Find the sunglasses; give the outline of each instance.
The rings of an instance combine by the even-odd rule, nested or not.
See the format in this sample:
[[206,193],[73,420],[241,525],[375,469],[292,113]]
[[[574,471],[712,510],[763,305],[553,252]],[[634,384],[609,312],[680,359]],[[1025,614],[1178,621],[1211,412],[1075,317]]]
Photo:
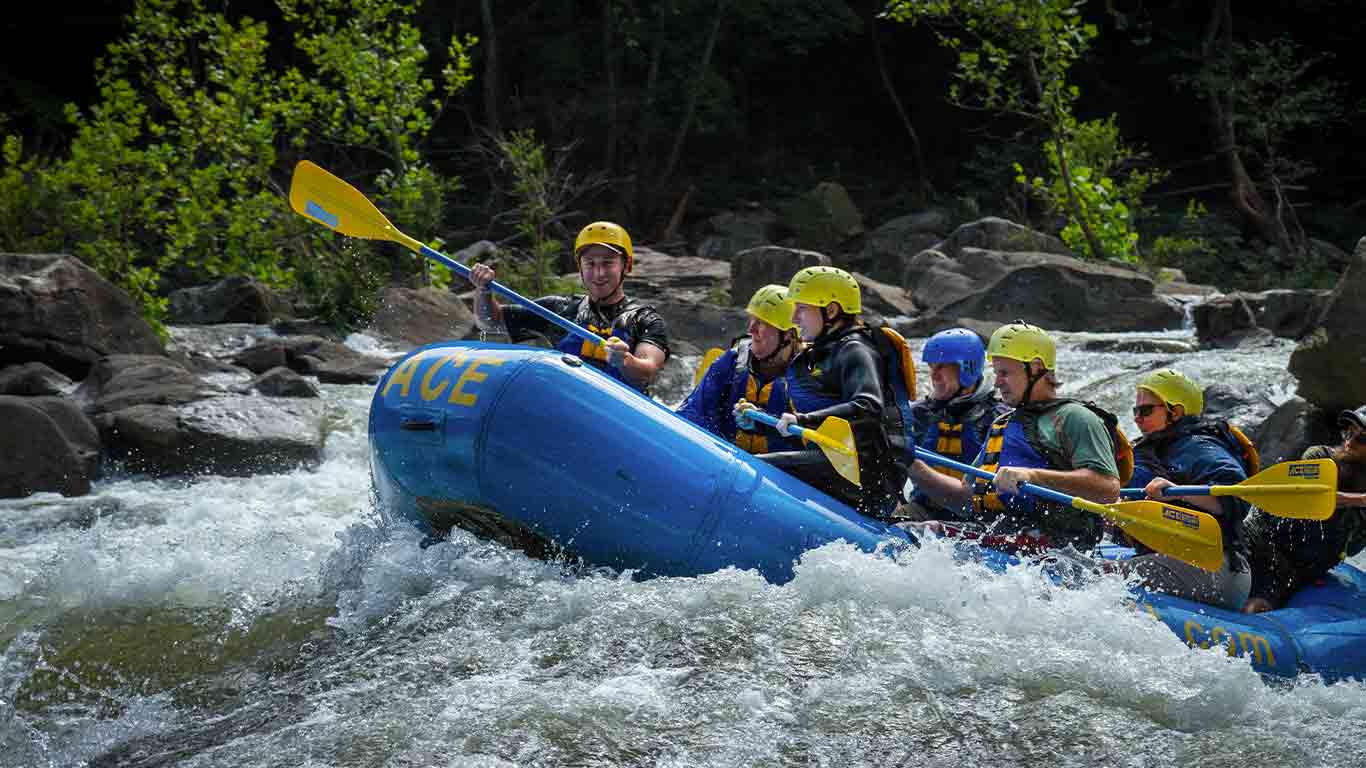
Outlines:
[[1162,404],[1145,404],[1143,405],[1135,406],[1132,411],[1134,418],[1146,418],[1156,409],[1164,407]]
[[1342,443],[1354,443],[1360,445],[1366,445],[1366,431],[1362,431],[1349,429],[1344,429],[1340,432]]

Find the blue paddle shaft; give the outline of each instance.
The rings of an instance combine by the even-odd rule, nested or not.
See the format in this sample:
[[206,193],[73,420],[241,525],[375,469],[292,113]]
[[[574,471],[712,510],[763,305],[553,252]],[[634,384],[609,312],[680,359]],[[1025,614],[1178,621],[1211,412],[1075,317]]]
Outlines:
[[[779,419],[768,413],[755,408],[749,410],[747,417],[776,428],[778,427]],[[793,432],[783,433],[786,436],[799,436],[802,428],[794,424],[792,427]]]
[[[602,337],[555,313],[549,311],[532,300],[521,295],[496,281],[492,281],[489,285],[490,289],[513,301],[542,318],[581,338],[600,345],[605,341]],[[466,266],[423,244],[421,250],[422,254],[446,266],[461,276],[468,279],[470,271]]]
[[[1206,496],[1211,495],[1212,486],[1178,486],[1174,485],[1165,488],[1162,495],[1166,497],[1173,496]],[[1145,490],[1141,488],[1126,488],[1119,491],[1122,498],[1141,498],[1146,495]]]
[[[915,451],[916,457],[928,463],[941,465],[978,478],[995,481],[995,474],[977,467],[953,460],[931,451],[917,447]],[[1046,488],[1029,483],[1020,483],[1019,492],[1070,506],[1073,505],[1074,497]]]

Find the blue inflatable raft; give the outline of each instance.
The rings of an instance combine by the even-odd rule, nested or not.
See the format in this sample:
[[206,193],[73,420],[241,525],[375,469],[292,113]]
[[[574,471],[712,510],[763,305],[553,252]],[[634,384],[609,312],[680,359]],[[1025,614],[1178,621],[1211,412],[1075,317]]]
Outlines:
[[[729,567],[756,570],[775,584],[789,581],[801,553],[839,539],[867,550],[914,545],[914,538],[900,529],[869,518],[678,417],[673,412],[572,357],[553,350],[498,344],[451,342],[420,347],[393,366],[378,384],[370,412],[371,469],[382,511],[408,521],[435,537],[455,526],[542,557],[560,555],[645,576],[696,576]],[[1344,563],[1322,583],[1299,592],[1282,610],[1248,616],[1156,593],[1138,595],[1138,603],[1195,647],[1227,647],[1229,654],[1247,656],[1258,670],[1281,677],[1316,672],[1327,679],[1366,678],[1366,574]]]

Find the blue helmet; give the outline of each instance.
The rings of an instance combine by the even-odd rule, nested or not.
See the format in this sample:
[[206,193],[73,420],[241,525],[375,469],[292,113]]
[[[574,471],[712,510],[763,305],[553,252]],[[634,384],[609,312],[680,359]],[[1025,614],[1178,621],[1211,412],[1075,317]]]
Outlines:
[[926,364],[938,364],[955,363],[959,365],[959,381],[961,387],[970,387],[981,381],[985,363],[985,346],[980,337],[974,332],[965,328],[954,328],[936,333],[928,340],[922,349],[922,362]]

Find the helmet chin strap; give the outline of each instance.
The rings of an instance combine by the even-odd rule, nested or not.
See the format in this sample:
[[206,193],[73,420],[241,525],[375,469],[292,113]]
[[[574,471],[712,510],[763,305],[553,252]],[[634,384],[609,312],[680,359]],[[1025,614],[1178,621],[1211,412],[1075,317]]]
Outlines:
[[1027,380],[1027,385],[1025,389],[1021,400],[1021,404],[1029,402],[1031,398],[1033,388],[1038,381],[1044,378],[1047,374],[1047,370],[1037,375],[1033,373],[1032,362],[1024,363]]
[[782,331],[782,340],[769,355],[755,357],[756,362],[761,366],[765,366],[771,361],[778,357],[780,353],[792,346],[794,341],[793,335],[787,331]]

